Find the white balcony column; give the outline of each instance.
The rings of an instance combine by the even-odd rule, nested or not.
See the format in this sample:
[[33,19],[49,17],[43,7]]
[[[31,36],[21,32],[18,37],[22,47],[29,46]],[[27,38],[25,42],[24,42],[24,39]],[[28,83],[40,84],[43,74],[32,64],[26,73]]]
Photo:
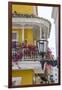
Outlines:
[[22,42],[24,42],[24,26],[22,26]]
[[[24,24],[22,27],[22,43],[24,43]],[[24,56],[24,49],[24,48],[23,48],[22,52]],[[23,55],[22,60],[24,60],[24,57]]]
[[41,27],[40,25],[40,41],[42,37],[42,32]]

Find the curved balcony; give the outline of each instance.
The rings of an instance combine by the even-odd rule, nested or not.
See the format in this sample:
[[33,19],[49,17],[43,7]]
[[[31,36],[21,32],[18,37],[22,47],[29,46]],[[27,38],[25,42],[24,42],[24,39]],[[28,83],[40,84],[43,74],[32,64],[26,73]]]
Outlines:
[[24,28],[29,27],[31,27],[29,26],[34,27],[35,30],[37,27],[37,31],[39,29],[45,28],[43,29],[46,29],[48,33],[48,37],[49,37],[51,26],[50,20],[49,22],[47,19],[46,19],[39,17],[34,16],[32,15],[33,16],[29,15],[13,15],[12,18],[12,28],[19,28],[26,27]]

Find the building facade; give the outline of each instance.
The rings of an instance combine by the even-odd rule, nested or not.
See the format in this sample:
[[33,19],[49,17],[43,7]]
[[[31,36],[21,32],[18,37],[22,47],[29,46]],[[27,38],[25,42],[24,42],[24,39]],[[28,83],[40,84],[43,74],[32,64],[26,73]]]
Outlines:
[[55,29],[55,34],[56,46],[56,56],[58,59],[58,46],[59,48],[58,44],[59,46],[58,36],[59,38],[58,32],[59,34],[59,23],[58,25],[59,19],[59,8],[58,7],[54,7],[52,11],[52,18],[54,19]]
[[[48,42],[47,44],[48,40],[48,39],[50,35],[51,23],[46,19],[39,17],[38,16],[37,8],[36,6],[28,5],[12,5],[12,47],[13,45],[12,52],[12,77],[16,77],[17,75],[22,77],[23,78],[25,79],[21,81],[24,82],[20,84],[23,85],[30,84],[34,84],[35,81],[38,84],[43,82],[44,79],[44,83],[46,82],[47,83],[48,81],[46,76],[44,75],[46,74],[45,71],[45,64],[43,69],[42,67],[42,61],[40,64],[40,60],[42,59],[40,52],[45,53],[47,52]],[[28,78],[27,75],[27,74],[31,77],[28,79],[26,81],[26,78]],[[42,45],[37,44],[38,40],[39,41],[41,41],[40,44]],[[41,79],[40,83],[38,79],[41,78],[42,78],[44,78],[42,79]],[[38,51],[38,49],[37,45],[40,47]],[[35,76],[33,79],[33,75]],[[15,73],[17,72],[18,74]],[[23,70],[23,74],[22,72]],[[19,70],[21,71],[18,71]],[[30,75],[31,73],[31,76]]]

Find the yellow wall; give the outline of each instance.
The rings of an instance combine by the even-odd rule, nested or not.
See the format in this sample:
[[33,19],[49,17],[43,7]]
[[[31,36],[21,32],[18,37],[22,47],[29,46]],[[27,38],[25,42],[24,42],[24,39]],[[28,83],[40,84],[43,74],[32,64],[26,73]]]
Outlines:
[[14,5],[13,3],[12,8],[12,14],[15,10],[18,14],[33,14],[33,7],[30,5]]
[[[33,44],[33,33],[32,28],[26,28],[24,31],[24,40],[27,40],[28,44]],[[22,43],[22,29],[14,29],[11,31],[17,31],[18,35],[18,42],[21,43]]]
[[[18,5],[12,4],[12,14],[15,10],[18,14],[33,14],[33,6],[29,5]],[[29,44],[32,44],[33,42],[33,35],[32,28],[27,28],[24,32],[24,40],[27,40]],[[18,39],[21,44],[22,41],[22,34],[21,30],[17,29],[16,31],[18,32]],[[15,31],[14,29],[13,31]]]
[[26,30],[25,28],[24,35],[24,39],[27,40],[28,44],[32,44],[33,42],[33,33],[32,28],[27,28]]
[[22,30],[20,28],[19,33],[19,43],[23,42],[22,41]]
[[31,70],[13,70],[12,73],[12,77],[19,77],[17,76],[22,77],[21,85],[28,85],[33,84],[33,81],[34,71],[30,69]]

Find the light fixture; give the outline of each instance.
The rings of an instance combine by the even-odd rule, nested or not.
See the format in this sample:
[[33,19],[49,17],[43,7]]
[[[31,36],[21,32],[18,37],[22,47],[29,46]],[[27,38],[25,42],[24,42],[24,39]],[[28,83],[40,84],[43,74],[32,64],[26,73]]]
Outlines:
[[37,42],[38,52],[41,56],[42,55],[43,58],[44,56],[44,54],[48,52],[47,51],[48,41],[43,39],[42,40],[38,40]]

